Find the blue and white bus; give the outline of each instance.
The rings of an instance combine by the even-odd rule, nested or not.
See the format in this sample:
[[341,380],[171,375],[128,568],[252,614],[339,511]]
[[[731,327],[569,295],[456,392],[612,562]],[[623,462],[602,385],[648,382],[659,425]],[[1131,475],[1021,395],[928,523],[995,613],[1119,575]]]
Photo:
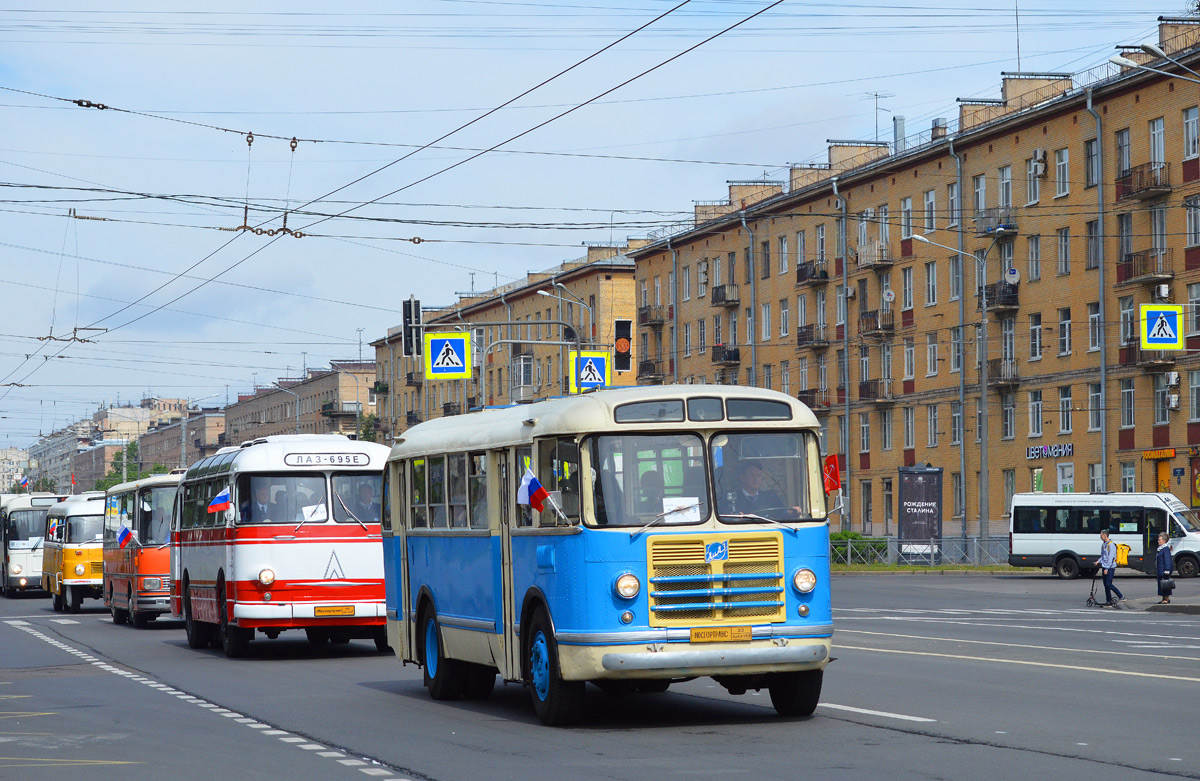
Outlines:
[[[569,724],[582,716],[586,681],[609,691],[664,691],[672,682],[710,675],[734,694],[766,688],[780,715],[811,715],[818,702],[832,634],[826,506],[821,477],[817,420],[809,408],[783,393],[733,386],[680,385],[615,389],[432,420],[413,427],[396,440],[388,461],[383,523],[388,638],[399,659],[423,665],[425,684],[434,700],[488,697],[498,675],[528,685],[537,715],[549,725]],[[519,488],[532,475],[550,492],[540,511],[518,502]]]

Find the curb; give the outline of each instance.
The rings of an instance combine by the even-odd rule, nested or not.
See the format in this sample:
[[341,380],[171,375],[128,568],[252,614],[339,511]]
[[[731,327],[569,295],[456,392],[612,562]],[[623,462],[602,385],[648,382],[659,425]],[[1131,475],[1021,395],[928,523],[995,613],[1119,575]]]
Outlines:
[[835,571],[830,572],[833,577],[854,576],[901,576],[932,577],[936,576],[1001,577],[1035,576],[1041,574],[1047,577],[1052,576],[1034,570],[1009,572],[1005,571],[951,570],[937,570],[923,571],[901,570],[857,571]]
[[1184,603],[1176,604],[1168,604],[1164,605],[1155,603],[1144,609],[1149,612],[1164,613],[1171,613],[1193,615],[1200,615],[1200,604],[1188,604]]

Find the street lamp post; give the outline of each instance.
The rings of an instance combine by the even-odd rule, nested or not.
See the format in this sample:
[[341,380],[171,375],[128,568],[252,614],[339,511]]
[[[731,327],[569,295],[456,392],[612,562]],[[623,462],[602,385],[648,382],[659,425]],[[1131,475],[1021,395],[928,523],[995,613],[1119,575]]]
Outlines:
[[295,400],[294,405],[295,429],[294,433],[299,435],[299,396],[293,391],[280,385],[277,381],[273,385],[278,389],[293,396]]

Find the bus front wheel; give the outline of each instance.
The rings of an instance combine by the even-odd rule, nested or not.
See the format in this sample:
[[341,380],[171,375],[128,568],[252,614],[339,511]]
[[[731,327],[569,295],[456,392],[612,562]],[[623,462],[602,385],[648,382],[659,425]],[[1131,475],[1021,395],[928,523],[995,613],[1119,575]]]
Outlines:
[[1176,571],[1180,577],[1195,577],[1200,571],[1200,563],[1195,557],[1189,556],[1178,556],[1174,562]]
[[231,624],[228,618],[228,602],[224,580],[218,580],[218,606],[219,624],[218,631],[222,649],[228,658],[239,658],[246,655],[252,637],[253,631]]
[[422,638],[423,642],[423,671],[424,683],[433,700],[457,700],[462,696],[463,684],[462,666],[459,661],[445,657],[440,631],[435,612],[431,609],[424,614]]
[[771,702],[779,715],[788,717],[811,716],[819,701],[823,679],[823,669],[796,672],[776,673],[769,677],[768,686]]
[[1080,566],[1078,561],[1071,556],[1067,555],[1059,559],[1056,563],[1054,568],[1054,572],[1060,579],[1071,579],[1078,578],[1080,574]]
[[582,716],[584,699],[585,684],[581,681],[565,681],[560,677],[557,645],[547,616],[543,608],[537,608],[532,621],[528,651],[528,677],[535,712],[543,723],[549,726],[563,726],[578,722]]
[[66,586],[67,590],[65,599],[69,612],[74,613],[79,613],[81,609],[83,598],[83,594],[81,590],[72,586]]

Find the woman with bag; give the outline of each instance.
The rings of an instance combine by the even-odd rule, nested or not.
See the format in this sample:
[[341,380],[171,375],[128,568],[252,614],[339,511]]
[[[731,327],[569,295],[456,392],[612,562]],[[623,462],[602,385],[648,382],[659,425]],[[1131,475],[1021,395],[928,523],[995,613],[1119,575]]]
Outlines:
[[1165,531],[1158,536],[1159,545],[1156,557],[1156,572],[1158,583],[1158,592],[1161,598],[1159,604],[1169,604],[1171,593],[1174,589],[1174,583],[1170,575],[1173,565],[1172,555],[1168,542],[1168,535]]

